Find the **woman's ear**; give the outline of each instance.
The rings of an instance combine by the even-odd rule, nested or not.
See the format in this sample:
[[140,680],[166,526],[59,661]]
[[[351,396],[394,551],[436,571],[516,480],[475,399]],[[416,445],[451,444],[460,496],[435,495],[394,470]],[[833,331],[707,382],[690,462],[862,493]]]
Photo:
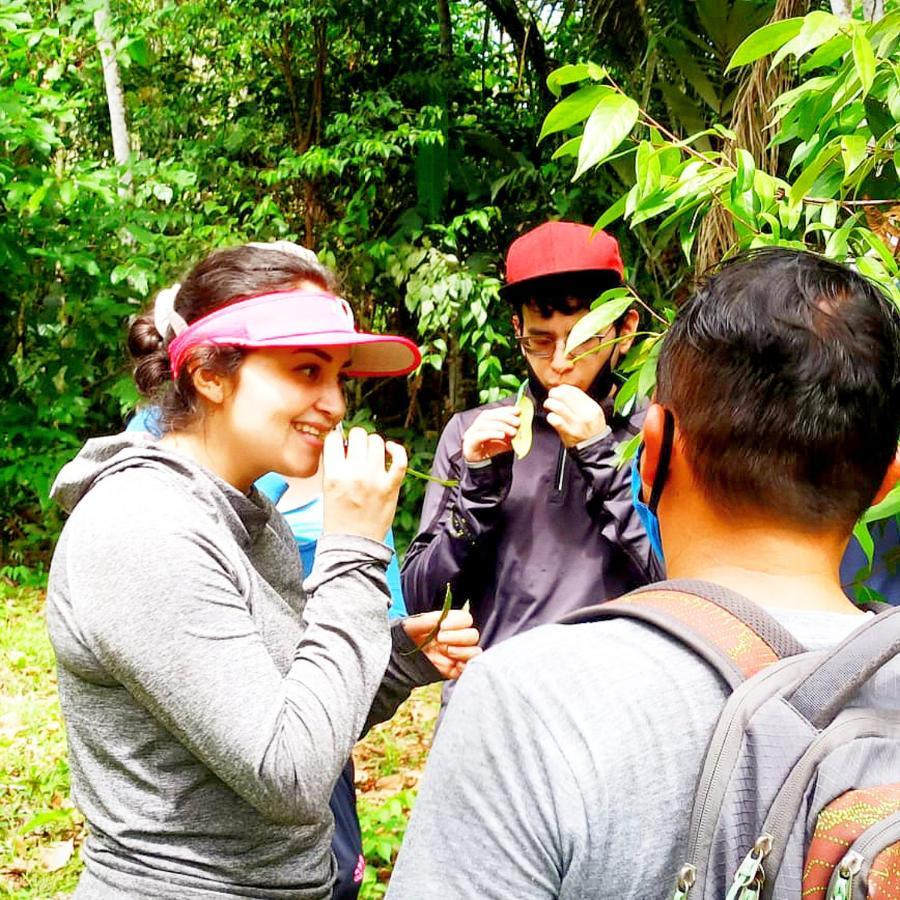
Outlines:
[[520,318],[518,314],[513,314],[511,318],[512,327],[516,336],[521,336],[521,323]]
[[212,405],[217,406],[222,404],[230,392],[230,376],[221,374],[198,365],[190,374],[196,391],[203,398]]
[[871,505],[875,505],[883,500],[887,495],[900,481],[900,448],[899,447],[894,458],[889,465],[878,491]]

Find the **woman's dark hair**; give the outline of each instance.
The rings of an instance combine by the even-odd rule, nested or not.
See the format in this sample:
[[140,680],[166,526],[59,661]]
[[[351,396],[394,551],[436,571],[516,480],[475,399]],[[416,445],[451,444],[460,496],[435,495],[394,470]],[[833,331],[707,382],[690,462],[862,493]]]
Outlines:
[[[255,295],[292,289],[302,282],[310,282],[326,290],[334,290],[334,276],[327,268],[299,253],[258,246],[246,245],[214,251],[194,267],[182,282],[175,298],[174,309],[188,325],[216,310]],[[139,391],[159,410],[159,423],[163,432],[185,428],[197,418],[202,409],[191,375],[198,367],[224,375],[236,373],[247,351],[235,346],[201,346],[194,349],[181,367],[178,378],[173,381],[167,348],[174,335],[170,327],[165,335],[159,333],[152,308],[134,320],[128,333],[128,348],[134,363],[134,378]]]
[[807,252],[772,247],[735,257],[703,281],[679,312],[664,342],[658,365],[657,400],[675,413],[693,475],[724,507],[734,510],[761,508],[812,529],[852,523],[870,505],[897,450],[900,433],[900,311],[873,283],[845,266]]

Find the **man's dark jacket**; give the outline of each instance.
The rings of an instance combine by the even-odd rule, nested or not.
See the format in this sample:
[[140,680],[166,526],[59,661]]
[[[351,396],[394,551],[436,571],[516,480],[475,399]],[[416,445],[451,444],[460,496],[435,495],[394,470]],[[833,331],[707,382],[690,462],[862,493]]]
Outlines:
[[482,410],[515,403],[511,398],[460,413],[451,418],[439,441],[432,472],[436,478],[459,481],[457,488],[428,483],[419,533],[409,547],[401,572],[403,592],[410,614],[440,608],[449,582],[455,607],[468,600],[484,648],[537,625],[553,622],[572,610],[621,595],[662,575],[631,501],[629,467],[616,468],[615,447],[639,432],[643,411],[626,418],[613,416],[611,400],[601,404],[612,429],[567,451],[536,400],[532,450],[521,461],[508,452],[482,464],[467,464],[462,456],[463,433]]

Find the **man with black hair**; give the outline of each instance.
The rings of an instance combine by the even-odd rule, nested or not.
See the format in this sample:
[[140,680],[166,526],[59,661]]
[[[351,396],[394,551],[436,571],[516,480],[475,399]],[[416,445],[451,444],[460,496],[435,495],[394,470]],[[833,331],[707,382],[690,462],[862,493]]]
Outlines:
[[622,417],[613,412],[615,385],[612,369],[628,350],[639,319],[636,310],[629,310],[603,334],[592,337],[568,356],[564,350],[569,333],[603,291],[621,284],[624,271],[617,242],[605,233],[573,222],[548,222],[528,232],[511,244],[506,261],[506,282],[501,294],[513,305],[513,327],[528,368],[527,395],[535,406],[532,447],[524,458],[515,458],[510,445],[522,422],[513,397],[454,415],[441,436],[431,474],[442,481],[459,481],[457,487],[428,484],[419,533],[410,546],[402,570],[403,591],[410,613],[440,608],[449,585],[456,606],[467,600],[485,647],[537,625],[557,620],[564,614],[647,583],[655,573],[648,540],[630,500],[628,471],[616,468],[615,448],[640,430],[640,416]]
[[[852,270],[809,253],[771,248],[731,260],[703,284],[677,314],[659,357],[657,394],[642,427],[643,449],[635,467],[634,490],[652,528],[657,521],[669,577],[741,596],[762,608],[809,650],[834,646],[866,619],[842,592],[838,567],[858,516],[900,481],[900,312],[878,289]],[[671,896],[678,867],[686,858],[690,813],[703,756],[728,691],[714,671],[683,643],[643,622],[621,618],[539,628],[496,647],[472,664],[459,682],[432,751],[389,892],[391,898],[642,898]],[[890,707],[898,703],[899,658],[866,688]]]

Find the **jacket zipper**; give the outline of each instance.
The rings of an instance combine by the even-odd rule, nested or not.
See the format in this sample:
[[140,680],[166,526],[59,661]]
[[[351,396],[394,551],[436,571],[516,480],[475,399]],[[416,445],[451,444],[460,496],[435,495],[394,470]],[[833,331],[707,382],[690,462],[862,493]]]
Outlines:
[[561,493],[562,491],[565,467],[566,455],[566,448],[563,446],[560,451],[557,468],[557,473],[556,492]]

